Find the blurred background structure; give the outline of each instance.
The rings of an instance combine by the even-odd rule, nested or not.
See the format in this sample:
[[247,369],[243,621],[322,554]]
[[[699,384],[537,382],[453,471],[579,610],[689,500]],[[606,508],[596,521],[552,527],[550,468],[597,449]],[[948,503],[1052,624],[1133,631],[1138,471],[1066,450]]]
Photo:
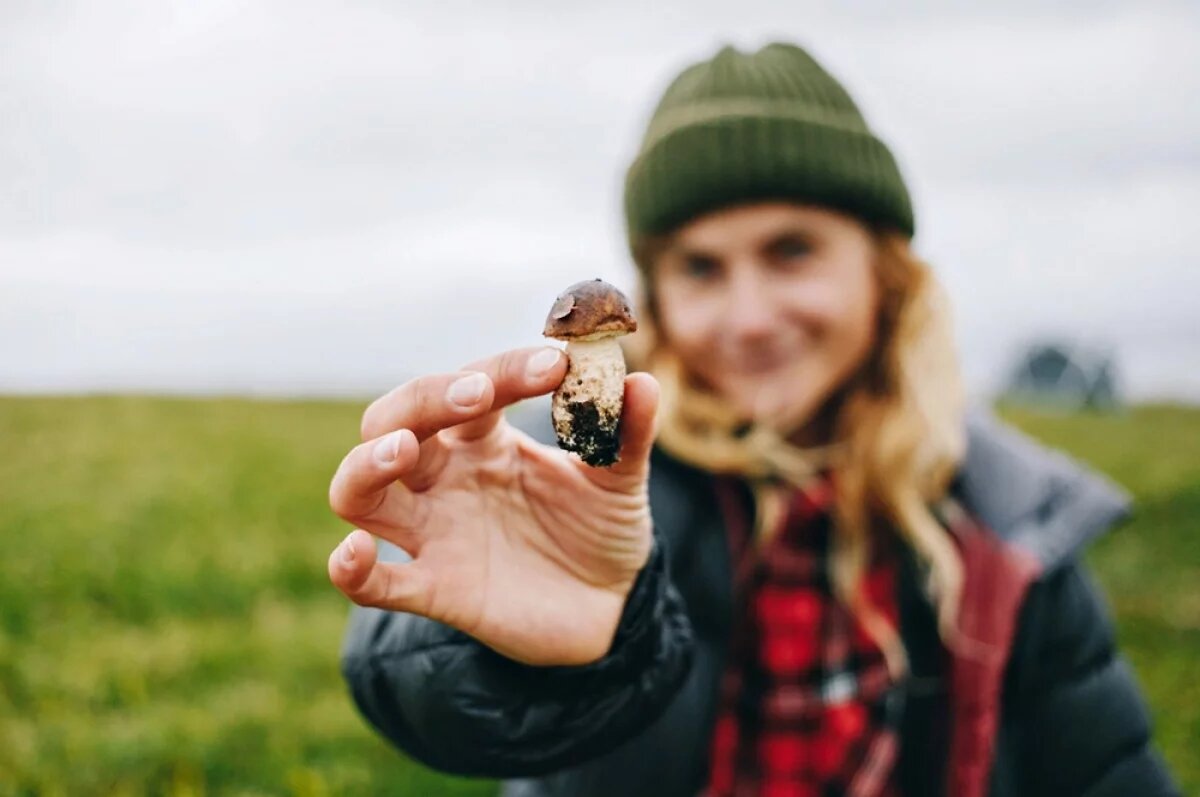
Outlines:
[[574,3],[442,2],[8,0],[0,5],[0,380],[0,762],[0,796],[58,794],[491,794],[491,784],[441,778],[402,758],[373,737],[354,712],[336,673],[346,602],[326,583],[325,555],[348,530],[327,510],[328,478],[356,437],[363,402],[419,372],[446,370],[498,349],[537,343],[545,310],[561,287],[592,275],[633,287],[620,221],[621,176],[654,98],[677,68],[728,41],[749,48],[779,37],[804,43],[846,83],[899,158],[917,203],[917,247],[934,265],[953,298],[968,383],[977,398],[1026,393],[1124,407],[1112,414],[1004,410],[1010,421],[1104,470],[1134,493],[1138,514],[1088,555],[1112,601],[1122,644],[1144,682],[1165,754],[1189,792],[1200,791],[1200,535],[1200,261],[1200,7],[1190,0],[1027,2],[975,7],[948,1]]
[[1060,341],[1031,343],[1021,354],[1001,398],[1008,402],[1047,408],[1056,408],[1070,410],[1115,410],[1122,404],[1116,365],[1111,352]]

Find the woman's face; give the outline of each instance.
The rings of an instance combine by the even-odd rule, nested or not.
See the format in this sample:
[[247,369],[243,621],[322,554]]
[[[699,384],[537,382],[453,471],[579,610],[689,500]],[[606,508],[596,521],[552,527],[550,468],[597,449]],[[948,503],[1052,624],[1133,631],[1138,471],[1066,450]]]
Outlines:
[[864,362],[874,342],[877,301],[873,240],[867,228],[849,216],[819,208],[774,202],[732,208],[705,215],[682,227],[654,263],[652,276],[663,337],[692,376],[730,402],[741,416],[790,432],[807,422]]

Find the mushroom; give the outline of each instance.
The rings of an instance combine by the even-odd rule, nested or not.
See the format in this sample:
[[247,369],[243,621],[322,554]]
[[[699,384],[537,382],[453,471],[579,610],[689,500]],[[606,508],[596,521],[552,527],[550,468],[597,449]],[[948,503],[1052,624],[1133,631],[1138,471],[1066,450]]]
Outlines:
[[618,460],[619,434],[626,371],[623,353],[616,339],[638,328],[627,297],[614,287],[598,278],[573,284],[558,296],[548,315],[543,334],[567,342],[568,371],[552,398],[552,420],[560,448],[577,453],[584,462],[593,467],[611,465]]

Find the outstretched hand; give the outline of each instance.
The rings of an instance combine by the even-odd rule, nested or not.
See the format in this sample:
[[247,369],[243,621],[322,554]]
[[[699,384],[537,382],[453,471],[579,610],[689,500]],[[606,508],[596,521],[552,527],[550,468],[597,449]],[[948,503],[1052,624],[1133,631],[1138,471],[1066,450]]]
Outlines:
[[[502,410],[521,399],[549,393],[563,380],[568,362],[561,350],[546,347],[509,351],[454,373],[424,376],[406,383],[373,402],[362,419],[362,444],[348,452],[330,486],[330,504],[337,514],[358,527],[331,554],[328,565],[331,582],[357,604],[422,615],[459,629],[510,658],[537,665],[582,664],[597,660],[608,651],[627,596],[650,553],[651,533],[647,491],[648,466],[658,399],[658,384],[646,373],[626,377],[620,461],[609,468],[591,468],[569,453],[539,444],[507,423]],[[408,552],[413,560],[403,564],[378,561],[372,535],[388,540]]]

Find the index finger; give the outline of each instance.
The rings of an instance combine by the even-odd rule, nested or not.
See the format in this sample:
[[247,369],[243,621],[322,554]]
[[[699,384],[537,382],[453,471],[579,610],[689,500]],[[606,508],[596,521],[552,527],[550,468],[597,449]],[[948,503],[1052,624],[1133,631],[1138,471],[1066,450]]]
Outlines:
[[373,402],[364,413],[361,432],[364,440],[374,439],[399,428],[412,428],[420,440],[441,429],[456,425],[502,409],[520,400],[548,393],[560,384],[566,373],[567,359],[562,351],[554,347],[544,346],[510,350],[476,362],[467,367],[464,371],[484,374],[489,379],[491,398],[487,401],[488,391],[484,392],[479,406],[466,410],[453,404],[446,393],[447,378],[435,376],[421,377],[404,384]]

